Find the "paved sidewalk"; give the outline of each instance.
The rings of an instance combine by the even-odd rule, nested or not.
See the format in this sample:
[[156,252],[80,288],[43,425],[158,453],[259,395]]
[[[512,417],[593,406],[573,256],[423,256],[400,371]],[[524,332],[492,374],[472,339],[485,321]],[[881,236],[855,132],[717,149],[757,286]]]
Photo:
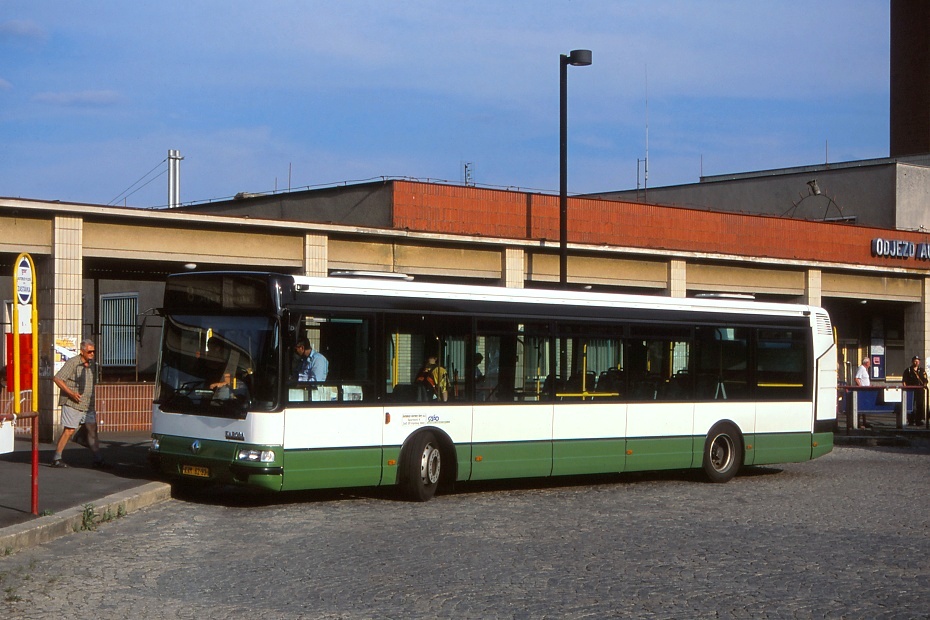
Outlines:
[[109,510],[112,517],[170,498],[170,486],[159,480],[156,473],[149,468],[147,460],[150,432],[102,434],[100,443],[103,456],[113,467],[106,470],[93,468],[91,451],[70,441],[62,458],[70,467],[63,469],[49,467],[54,451],[54,443],[39,443],[38,492],[38,517],[31,514],[32,492],[32,451],[30,438],[16,438],[14,452],[0,455],[0,555],[45,542],[79,529],[86,519],[85,508],[90,504],[99,520]]

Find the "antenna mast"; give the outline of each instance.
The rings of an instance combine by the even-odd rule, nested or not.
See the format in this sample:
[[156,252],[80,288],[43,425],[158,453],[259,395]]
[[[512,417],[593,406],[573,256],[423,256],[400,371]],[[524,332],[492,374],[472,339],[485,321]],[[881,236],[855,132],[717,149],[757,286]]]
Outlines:
[[649,127],[648,104],[648,65],[644,66],[645,80],[645,152],[644,175],[644,201],[646,200],[646,196],[648,189],[648,172],[649,150]]

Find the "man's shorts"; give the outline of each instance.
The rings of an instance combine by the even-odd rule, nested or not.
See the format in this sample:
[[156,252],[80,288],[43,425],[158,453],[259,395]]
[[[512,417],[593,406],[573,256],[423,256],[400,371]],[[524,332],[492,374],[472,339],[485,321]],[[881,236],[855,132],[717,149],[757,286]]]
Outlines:
[[76,428],[81,424],[96,424],[96,415],[94,410],[90,410],[86,412],[80,411],[67,405],[62,405],[62,425],[66,428]]

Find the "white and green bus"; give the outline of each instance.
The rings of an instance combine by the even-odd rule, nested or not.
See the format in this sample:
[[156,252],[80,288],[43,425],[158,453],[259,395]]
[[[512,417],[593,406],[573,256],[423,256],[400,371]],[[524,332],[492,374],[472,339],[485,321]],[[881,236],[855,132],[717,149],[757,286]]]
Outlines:
[[[178,274],[168,277],[163,310],[164,324],[153,416],[152,462],[171,478],[285,490],[396,485],[412,500],[428,501],[439,485],[465,481],[673,469],[701,468],[712,482],[727,482],[744,466],[805,461],[832,451],[836,410],[836,349],[829,315],[818,307],[715,298],[682,299],[561,290],[526,289],[417,282],[402,278],[315,278],[266,273],[218,272]],[[329,361],[325,378],[299,373],[295,345],[304,341]],[[445,369],[449,389],[442,395],[415,380],[430,355]]]

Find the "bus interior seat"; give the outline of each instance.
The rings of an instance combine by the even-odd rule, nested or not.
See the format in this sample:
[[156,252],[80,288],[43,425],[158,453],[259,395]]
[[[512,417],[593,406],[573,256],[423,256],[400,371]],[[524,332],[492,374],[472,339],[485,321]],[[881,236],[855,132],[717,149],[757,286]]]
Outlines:
[[596,385],[595,391],[599,392],[616,393],[622,393],[623,379],[621,371],[616,367],[611,367],[606,370],[601,372]]
[[583,375],[579,373],[572,376],[567,383],[565,391],[573,393],[579,393],[585,390],[591,392],[593,391],[596,383],[596,375],[592,370]]
[[686,371],[680,371],[668,379],[670,380],[665,384],[663,399],[667,400],[683,400],[690,399],[693,389],[693,383],[691,374]]
[[632,395],[635,400],[657,400],[661,379],[659,375],[652,373],[648,373],[633,382],[633,393]]
[[403,403],[410,402],[417,402],[418,398],[418,386],[411,384],[397,384],[393,386],[392,392],[387,395],[387,400],[394,402],[399,402]]

